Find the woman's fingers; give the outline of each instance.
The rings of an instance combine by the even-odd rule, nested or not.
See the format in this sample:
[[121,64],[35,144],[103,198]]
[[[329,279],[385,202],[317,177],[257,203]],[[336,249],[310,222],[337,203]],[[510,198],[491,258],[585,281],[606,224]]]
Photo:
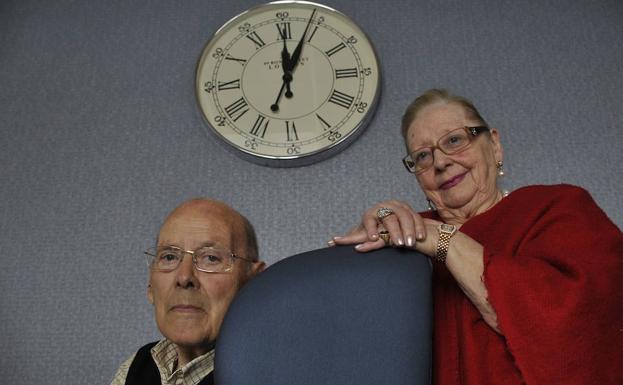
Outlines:
[[335,236],[331,238],[328,242],[329,246],[341,245],[358,244],[368,241],[368,236],[365,229],[361,226],[358,226],[352,230],[347,234],[343,236]]
[[[360,225],[346,235],[333,237],[329,242],[329,246],[340,245],[357,244],[357,249],[361,251],[367,251],[379,248],[387,245],[394,246],[406,246],[412,248],[416,248],[416,242],[423,240],[426,236],[426,227],[423,218],[406,203],[400,201],[393,200],[380,203],[365,211],[362,217]],[[379,238],[379,230],[387,231],[390,237],[390,241],[386,243],[383,239]]]
[[407,224],[402,223],[397,214],[393,214],[382,220],[381,228],[382,227],[389,232],[392,244],[396,246],[403,246],[405,243],[402,228]]
[[359,244],[355,246],[355,250],[362,252],[366,252],[378,249],[385,247],[384,241],[381,239],[379,239],[375,241],[367,241]]
[[385,203],[385,207],[390,208],[394,213],[387,216],[382,219],[382,225],[388,230],[395,245],[400,246],[415,247],[418,232],[425,235],[425,228],[422,217],[410,207],[407,203],[398,201],[390,201]]
[[378,232],[378,221],[377,214],[378,208],[374,206],[373,208],[366,210],[362,218],[362,222],[361,223],[365,230],[366,231],[368,240],[372,241],[376,241],[379,239]]
[[415,240],[420,241],[426,238],[427,232],[426,223],[426,219],[421,216],[417,213],[412,213],[415,226],[414,231]]
[[355,249],[361,252],[365,252],[381,248],[385,246],[383,239],[378,239],[373,241],[369,240],[366,231],[360,226],[344,236],[336,236],[329,240],[328,244],[329,246],[344,245],[349,245],[356,244]]

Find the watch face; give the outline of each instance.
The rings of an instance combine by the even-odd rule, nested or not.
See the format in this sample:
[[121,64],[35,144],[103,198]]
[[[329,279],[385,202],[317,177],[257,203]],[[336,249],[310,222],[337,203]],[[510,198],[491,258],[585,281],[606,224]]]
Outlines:
[[380,92],[379,64],[373,47],[364,33],[354,22],[342,14],[325,6],[308,2],[287,2],[270,3],[253,8],[237,16],[219,29],[205,47],[199,61],[196,76],[196,92],[199,105],[213,132],[246,159],[265,165],[278,166],[300,166],[328,157],[343,148],[362,132],[374,112]]
[[440,232],[441,231],[445,233],[449,233],[452,234],[456,230],[456,226],[448,224],[443,223],[439,225]]

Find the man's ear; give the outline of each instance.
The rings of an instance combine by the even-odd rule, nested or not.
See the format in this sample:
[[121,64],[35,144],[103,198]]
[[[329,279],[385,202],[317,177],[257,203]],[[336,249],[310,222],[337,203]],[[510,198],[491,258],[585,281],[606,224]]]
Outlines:
[[263,261],[256,261],[258,262],[253,262],[251,268],[249,272],[248,277],[251,278],[255,276],[265,270],[266,266],[265,262]]
[[151,284],[148,284],[147,289],[147,298],[150,304],[154,304],[153,292]]
[[266,263],[263,261],[258,261],[254,263],[252,268],[251,269],[251,276],[253,276],[253,277],[260,273],[266,269]]

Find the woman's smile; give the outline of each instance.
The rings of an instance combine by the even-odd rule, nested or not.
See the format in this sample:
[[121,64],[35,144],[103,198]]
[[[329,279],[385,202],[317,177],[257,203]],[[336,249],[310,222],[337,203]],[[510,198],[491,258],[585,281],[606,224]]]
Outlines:
[[464,178],[467,173],[468,172],[464,172],[464,173],[457,175],[442,183],[439,187],[439,189],[444,190],[450,189],[460,183]]

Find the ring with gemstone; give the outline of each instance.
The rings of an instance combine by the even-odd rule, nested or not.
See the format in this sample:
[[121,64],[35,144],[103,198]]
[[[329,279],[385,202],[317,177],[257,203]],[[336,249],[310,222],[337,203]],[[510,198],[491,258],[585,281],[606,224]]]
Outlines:
[[377,217],[379,221],[381,221],[385,218],[389,216],[394,214],[394,212],[391,208],[383,207],[377,210]]
[[383,230],[379,232],[379,238],[383,240],[385,244],[385,246],[390,246],[391,244],[391,238],[389,233],[387,230]]

